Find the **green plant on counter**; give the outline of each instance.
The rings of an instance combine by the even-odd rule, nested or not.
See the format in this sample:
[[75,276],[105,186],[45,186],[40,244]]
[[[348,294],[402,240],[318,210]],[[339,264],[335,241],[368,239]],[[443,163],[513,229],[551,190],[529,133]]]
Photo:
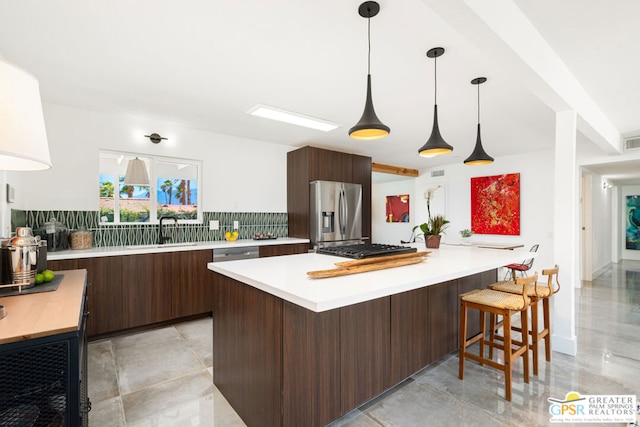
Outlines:
[[435,215],[426,222],[418,225],[413,228],[414,233],[418,227],[425,236],[432,235],[440,235],[445,233],[446,228],[448,228],[449,221],[442,215]]
[[467,229],[464,229],[459,231],[460,235],[464,238],[468,238],[472,236],[473,234],[471,230]]

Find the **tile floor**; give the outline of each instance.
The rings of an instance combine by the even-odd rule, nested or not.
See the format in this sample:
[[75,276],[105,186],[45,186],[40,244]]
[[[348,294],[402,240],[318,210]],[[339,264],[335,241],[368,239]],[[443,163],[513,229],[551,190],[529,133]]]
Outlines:
[[[553,360],[549,364],[541,360],[539,377],[532,376],[529,385],[521,381],[521,363],[514,374],[512,402],[505,402],[503,374],[467,360],[464,381],[458,379],[458,356],[453,354],[418,373],[389,392],[332,423],[330,427],[431,426],[549,426],[548,397],[563,398],[569,390],[584,394],[636,394],[640,399],[640,262],[624,261],[611,267],[593,281],[576,290],[576,332],[578,339],[578,353],[576,357],[553,352]],[[93,404],[89,420],[92,426],[241,426],[245,425],[212,383],[212,358],[211,317],[152,331],[89,343],[89,394]]]

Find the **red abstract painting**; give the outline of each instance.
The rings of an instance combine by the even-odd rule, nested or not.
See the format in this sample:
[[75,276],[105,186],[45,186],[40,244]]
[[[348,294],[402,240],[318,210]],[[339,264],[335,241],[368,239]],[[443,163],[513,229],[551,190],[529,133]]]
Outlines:
[[520,173],[471,178],[471,222],[472,232],[476,234],[520,235]]
[[409,194],[402,195],[386,196],[386,222],[409,222]]

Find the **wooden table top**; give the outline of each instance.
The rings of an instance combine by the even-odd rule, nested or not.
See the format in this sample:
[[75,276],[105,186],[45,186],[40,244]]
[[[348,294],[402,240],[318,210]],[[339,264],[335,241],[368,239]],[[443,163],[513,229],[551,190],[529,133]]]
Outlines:
[[6,316],[0,320],[0,344],[3,344],[74,331],[78,329],[82,315],[81,311],[87,272],[83,270],[68,270],[55,273],[65,275],[56,291],[5,297],[0,298],[0,305],[5,306]]

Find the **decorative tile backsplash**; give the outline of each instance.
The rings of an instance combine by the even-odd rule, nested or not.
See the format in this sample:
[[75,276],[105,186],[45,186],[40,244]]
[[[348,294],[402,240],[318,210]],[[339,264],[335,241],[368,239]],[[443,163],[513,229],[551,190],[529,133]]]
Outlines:
[[[99,211],[35,211],[11,210],[12,231],[21,226],[29,226],[35,230],[39,229],[52,218],[68,227],[71,231],[84,228],[93,232],[93,245],[97,247],[108,246],[123,246],[149,244],[157,244],[158,234],[158,225],[137,223],[114,225],[99,225]],[[176,228],[171,221],[163,225],[163,235],[169,237],[173,243],[224,240],[224,232],[233,230],[233,221],[239,221],[239,227],[240,239],[250,239],[257,233],[271,233],[278,237],[288,237],[288,213],[236,212],[203,212],[203,224],[181,224]],[[209,230],[209,220],[219,220],[219,229],[214,231]]]

